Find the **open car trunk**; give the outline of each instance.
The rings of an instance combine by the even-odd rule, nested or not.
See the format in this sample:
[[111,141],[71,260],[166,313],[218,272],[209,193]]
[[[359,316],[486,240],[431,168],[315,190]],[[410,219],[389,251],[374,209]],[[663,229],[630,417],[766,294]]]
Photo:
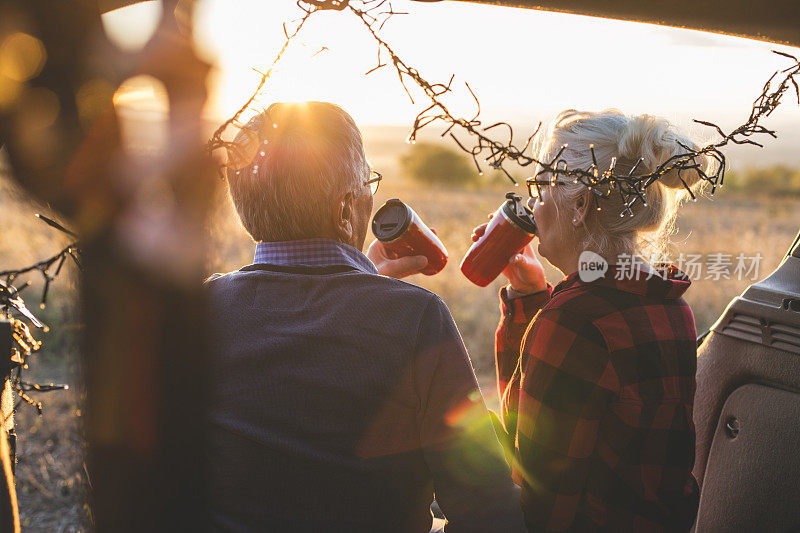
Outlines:
[[754,2],[750,0],[727,0],[723,2],[711,0],[650,0],[646,1],[634,0],[458,0],[464,1],[552,11],[678,27],[732,35],[796,46],[800,46],[800,3],[790,0],[781,0],[769,2]]

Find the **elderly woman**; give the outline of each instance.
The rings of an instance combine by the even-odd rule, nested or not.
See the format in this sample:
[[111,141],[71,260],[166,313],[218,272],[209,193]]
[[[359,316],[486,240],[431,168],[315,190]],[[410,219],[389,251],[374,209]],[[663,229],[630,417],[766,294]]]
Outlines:
[[[696,331],[692,311],[682,296],[691,283],[673,264],[650,265],[642,259],[643,243],[664,245],[686,190],[677,173],[667,173],[646,190],[646,203],[634,203],[633,216],[619,216],[624,209],[618,194],[603,200],[582,184],[562,178],[544,174],[539,178],[549,186],[532,187],[531,206],[538,229],[538,253],[567,276],[554,286],[546,282],[543,269],[530,246],[512,258],[504,272],[510,283],[500,291],[502,316],[496,336],[496,364],[503,425],[514,448],[513,468],[516,481],[522,486],[522,505],[530,531],[685,531],[692,525],[698,504],[698,486],[691,473],[694,460],[694,431],[692,416],[696,362]],[[564,144],[568,145],[562,155],[570,168],[589,168],[592,162],[591,145],[602,170],[616,157],[616,172],[627,172],[642,158],[636,174],[649,172],[671,156],[684,151],[678,143],[691,147],[692,141],[675,132],[667,122],[647,115],[628,117],[614,110],[592,113],[567,110],[558,115],[540,148],[538,160],[549,161]],[[602,256],[610,265],[604,276],[594,279],[579,272],[579,256],[587,250]],[[699,189],[702,184],[695,172],[681,176],[689,188]],[[484,224],[475,229],[474,240],[486,229]]]

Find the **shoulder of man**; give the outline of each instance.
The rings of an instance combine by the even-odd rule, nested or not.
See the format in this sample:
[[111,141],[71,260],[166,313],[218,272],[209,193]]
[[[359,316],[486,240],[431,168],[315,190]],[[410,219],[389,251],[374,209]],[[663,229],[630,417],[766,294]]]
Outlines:
[[227,275],[228,274],[214,273],[209,276],[204,280],[202,284],[203,286],[207,286],[216,280],[223,277]]
[[234,279],[235,275],[238,271],[231,271],[233,272],[221,273],[216,273],[209,275],[202,283],[202,289],[212,294],[220,290],[224,291],[224,287]]
[[[414,284],[406,281],[384,276],[374,276],[370,275],[371,278],[378,278],[374,280],[377,290],[385,289],[387,295],[391,298],[398,298],[398,305],[402,302],[406,303],[413,302],[414,307],[418,308],[421,320],[426,313],[429,320],[431,315],[435,315],[452,321],[452,316],[447,305],[438,294],[432,291]],[[423,326],[426,324],[419,324]]]
[[388,289],[392,289],[410,297],[414,297],[426,300],[433,298],[441,300],[436,293],[407,281],[386,276],[380,275],[367,274],[378,286],[384,286]]
[[[364,286],[365,280],[371,289],[376,291],[376,297],[381,295],[391,298],[400,298],[399,303],[414,301],[423,306],[432,305],[447,307],[438,295],[429,290],[409,282],[386,276],[357,271],[356,272],[360,285]],[[240,270],[236,270],[225,273],[215,273],[207,277],[203,282],[203,287],[208,290],[220,285],[234,282],[238,276],[246,276],[259,271],[247,272]]]

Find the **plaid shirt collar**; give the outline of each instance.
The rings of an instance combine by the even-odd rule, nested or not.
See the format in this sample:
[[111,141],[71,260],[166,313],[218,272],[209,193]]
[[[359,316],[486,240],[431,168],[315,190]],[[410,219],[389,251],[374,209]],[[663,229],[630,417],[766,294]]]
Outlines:
[[316,267],[340,265],[350,266],[362,272],[372,274],[378,274],[376,267],[362,252],[351,246],[331,239],[323,238],[310,239],[276,242],[259,242],[256,246],[254,263],[264,263],[283,266],[293,266]]
[[676,299],[682,296],[691,284],[691,280],[679,269],[675,265],[668,263],[658,263],[653,265],[655,273],[646,272],[627,264],[611,264],[602,277],[587,282],[581,279],[580,272],[576,271],[566,277],[554,287],[552,294],[580,286],[605,286],[647,297],[662,299]]

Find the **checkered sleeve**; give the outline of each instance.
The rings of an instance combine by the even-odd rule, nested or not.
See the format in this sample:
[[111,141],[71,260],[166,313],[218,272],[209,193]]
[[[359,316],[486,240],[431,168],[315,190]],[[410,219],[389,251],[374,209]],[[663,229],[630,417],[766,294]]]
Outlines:
[[522,486],[522,504],[529,530],[561,531],[573,527],[598,433],[600,418],[619,389],[619,382],[602,335],[591,321],[577,313],[559,308],[545,309],[536,317],[522,347],[521,373],[516,440],[517,453],[514,468],[515,481]]
[[552,285],[548,284],[545,290],[525,296],[514,298],[510,298],[508,294],[508,287],[503,287],[500,292],[500,301],[501,317],[495,338],[495,357],[497,376],[498,392],[500,399],[504,395],[520,359],[520,347],[522,339],[529,324],[535,315],[549,299],[553,289]]

